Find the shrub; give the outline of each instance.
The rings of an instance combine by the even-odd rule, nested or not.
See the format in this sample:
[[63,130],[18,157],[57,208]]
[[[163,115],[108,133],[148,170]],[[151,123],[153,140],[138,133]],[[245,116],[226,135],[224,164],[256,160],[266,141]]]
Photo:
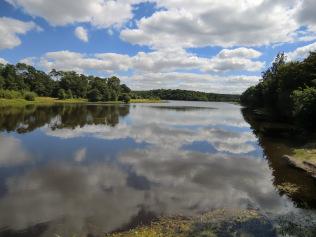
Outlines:
[[13,99],[24,98],[23,94],[20,92],[19,91],[7,90],[0,89],[0,98],[9,99]]
[[37,95],[33,92],[28,92],[24,93],[24,99],[28,101],[34,101],[36,96]]

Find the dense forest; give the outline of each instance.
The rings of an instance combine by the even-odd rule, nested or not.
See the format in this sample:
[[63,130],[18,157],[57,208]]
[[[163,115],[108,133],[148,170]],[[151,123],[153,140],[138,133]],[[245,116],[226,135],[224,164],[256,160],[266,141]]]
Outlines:
[[252,108],[264,108],[278,115],[281,119],[298,123],[299,125],[311,128],[315,128],[316,114],[316,52],[311,52],[307,58],[301,61],[294,61],[288,62],[284,53],[278,54],[271,67],[262,73],[262,79],[258,84],[247,89],[241,96],[241,103],[246,106]]
[[125,84],[121,84],[120,79],[116,77],[107,78],[103,78],[91,76],[86,76],[72,71],[66,72],[53,70],[48,74],[42,71],[36,70],[34,67],[21,63],[15,65],[5,64],[7,65],[0,64],[0,98],[6,98],[10,99],[17,98],[24,98],[28,100],[34,100],[35,96],[44,96],[53,97],[61,99],[80,98],[86,98],[93,102],[100,101],[115,101],[119,100],[127,102],[130,100],[129,95],[131,91]]
[[222,94],[208,93],[196,91],[192,91],[176,89],[177,90],[165,89],[157,89],[159,90],[141,91],[134,91],[133,94],[135,97],[144,98],[159,98],[163,100],[174,100],[195,101],[239,101],[239,95]]

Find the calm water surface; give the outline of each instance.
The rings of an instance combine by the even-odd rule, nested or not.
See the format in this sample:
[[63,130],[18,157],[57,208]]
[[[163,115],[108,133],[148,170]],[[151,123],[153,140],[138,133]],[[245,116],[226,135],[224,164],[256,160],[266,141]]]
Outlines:
[[[75,233],[81,236],[102,236],[106,233],[126,229],[149,221],[157,217],[178,215],[187,216],[199,214],[217,208],[255,208],[270,216],[297,216],[313,219],[316,200],[315,181],[303,173],[284,164],[280,158],[287,148],[280,142],[256,136],[248,122],[249,118],[238,105],[225,103],[187,102],[172,102],[163,104],[111,105],[67,105],[0,109],[0,236],[70,236]],[[299,191],[292,193],[285,192],[280,186],[291,183]]]

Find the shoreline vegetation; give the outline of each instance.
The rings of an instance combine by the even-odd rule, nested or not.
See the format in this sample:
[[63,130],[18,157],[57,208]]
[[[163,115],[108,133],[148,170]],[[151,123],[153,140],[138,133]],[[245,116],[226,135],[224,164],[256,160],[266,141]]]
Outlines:
[[[131,102],[136,103],[151,103],[163,100],[209,101],[239,102],[239,95],[221,94],[182,90],[177,89],[173,90],[164,89],[144,91],[132,91],[126,84],[121,84],[121,80],[117,77],[104,78],[93,76],[89,76],[72,71],[58,71],[54,69],[48,73],[38,70],[31,66],[21,63],[14,65],[0,63],[0,94],[1,104],[9,104],[14,105],[29,104],[52,103],[52,100],[57,103],[73,103],[94,102],[119,103],[122,102],[127,103]],[[50,99],[46,98],[57,98],[60,100]]]
[[257,236],[258,232],[262,236],[276,236],[276,231],[271,222],[264,216],[253,210],[239,210],[219,209],[198,216],[189,218],[179,217],[161,218],[156,221],[154,221],[149,225],[140,226],[130,230],[106,235],[106,237],[185,237],[193,236],[198,237],[208,236],[212,237],[221,236]]
[[[241,96],[241,104],[253,111],[268,111],[274,122],[283,122],[297,128],[293,140],[298,137],[314,137],[316,130],[315,124],[316,118],[316,52],[310,52],[308,57],[301,61],[288,61],[284,53],[279,53],[276,58],[271,67],[262,73],[262,78],[258,84],[247,89]],[[307,143],[300,147],[293,148],[289,154],[285,154],[281,157],[291,166],[302,170],[314,178],[316,177],[316,147]]]
[[163,100],[171,100],[192,101],[200,101],[221,102],[239,102],[240,100],[240,95],[232,94],[225,94],[209,93],[197,91],[184,90],[178,89],[156,89],[158,90],[138,91],[133,91],[133,92],[137,97],[142,98],[148,99],[153,98],[159,98]]
[[311,52],[308,57],[301,61],[288,61],[284,53],[279,53],[276,58],[271,67],[262,73],[262,78],[258,84],[247,89],[241,96],[241,104],[249,108],[257,110],[266,110],[273,114],[278,120],[292,123],[307,130],[312,130],[316,131],[316,127],[314,126],[316,119],[316,52]]
[[[0,107],[11,106],[17,106],[38,105],[43,105],[64,104],[125,104],[125,102],[123,101],[111,101],[101,102],[103,101],[97,102],[89,102],[89,100],[85,99],[75,98],[77,99],[64,99],[62,100],[57,98],[47,97],[35,97],[33,101],[29,101],[25,99],[1,99],[0,97]],[[165,102],[159,99],[132,99],[128,102],[131,103],[162,103]]]
[[291,154],[284,155],[283,158],[287,161],[289,165],[306,172],[311,176],[316,179],[316,144],[308,144],[301,148],[293,149]]
[[313,221],[307,218],[298,217],[293,219],[293,216],[280,214],[279,216],[270,217],[266,214],[254,209],[215,209],[215,210],[196,216],[187,218],[179,216],[180,217],[170,217],[160,218],[148,225],[144,225],[128,230],[105,235],[107,237],[192,237],[199,237],[246,236],[267,236],[271,237],[284,236],[303,236],[310,237],[315,236],[315,231]]
[[[168,90],[164,89],[145,91],[133,91],[124,84],[121,84],[120,79],[116,77],[106,78],[87,76],[73,72],[65,72],[53,70],[48,74],[45,73],[25,64],[9,65],[0,64],[0,106],[52,105],[57,104],[84,104],[88,103],[97,104],[146,103],[160,103],[164,100],[216,101],[225,102],[239,102],[240,96],[181,90]],[[137,227],[131,230],[105,235],[109,237],[152,237],[157,236],[166,237],[177,236],[181,237],[194,236],[250,236],[260,232],[264,236],[276,236],[277,231],[270,221],[256,210],[218,210],[190,218],[176,217],[167,217],[158,219],[151,224]],[[306,116],[315,120],[315,108],[316,82],[305,84],[297,83],[293,90],[282,94],[283,98],[278,98],[276,95],[280,85],[285,86],[279,80],[283,77],[288,78],[284,74],[279,75],[280,71],[290,69],[282,69],[287,63],[282,55],[277,58],[272,68],[263,74],[263,78],[259,85],[248,89],[241,97],[242,104],[253,109],[270,109],[280,111],[280,118],[292,121],[300,121]],[[299,166],[292,162],[297,167],[307,171],[306,167],[311,167],[311,163],[316,165],[315,148],[305,147],[300,149],[296,149],[290,154],[291,160],[303,165]],[[281,186],[285,192],[295,191],[295,187],[289,186]],[[283,104],[294,106],[290,109],[286,107],[282,108]],[[313,60],[313,68],[316,64],[316,52]],[[294,70],[290,75],[298,73]],[[271,93],[272,101],[270,101],[269,93]],[[267,102],[261,103],[266,98]],[[271,105],[276,101],[276,105]],[[284,109],[287,113],[282,113]]]

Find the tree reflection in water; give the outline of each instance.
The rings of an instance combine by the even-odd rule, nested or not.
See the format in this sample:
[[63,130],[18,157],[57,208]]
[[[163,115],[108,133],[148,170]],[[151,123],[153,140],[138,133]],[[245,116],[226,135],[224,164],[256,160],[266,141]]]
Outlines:
[[301,137],[297,131],[299,128],[294,127],[290,124],[279,123],[275,122],[273,117],[269,116],[264,116],[248,109],[243,109],[242,111],[244,118],[251,126],[258,139],[259,144],[263,149],[264,154],[268,161],[273,174],[274,180],[273,180],[275,187],[277,187],[281,195],[285,194],[292,199],[297,206],[304,208],[316,208],[316,179],[302,171],[289,166],[289,164],[281,157],[286,154],[291,155],[291,148],[308,142],[308,137],[306,136]]
[[100,106],[78,105],[38,106],[30,105],[23,107],[7,107],[0,110],[0,131],[23,133],[28,133],[47,124],[49,125],[51,129],[71,128],[73,129],[78,126],[82,127],[86,125],[106,125],[114,127],[119,123],[119,118],[127,116],[129,113],[129,105],[106,105]]

